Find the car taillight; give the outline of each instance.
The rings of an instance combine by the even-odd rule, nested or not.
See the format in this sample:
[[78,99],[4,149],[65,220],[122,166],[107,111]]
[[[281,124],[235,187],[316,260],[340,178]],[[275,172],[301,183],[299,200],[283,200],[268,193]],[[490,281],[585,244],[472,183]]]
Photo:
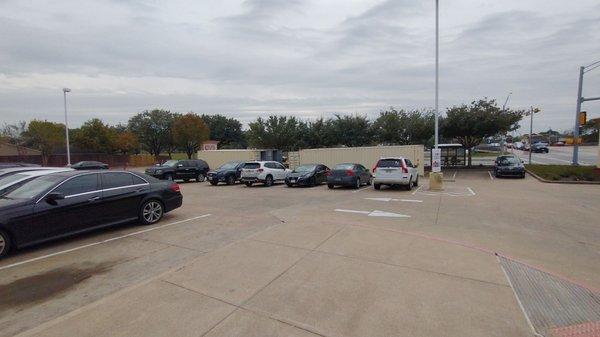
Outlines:
[[169,186],[172,191],[175,192],[180,192],[180,186],[176,183],[174,183]]
[[354,172],[351,170],[346,170],[346,175],[349,176],[354,176]]
[[263,168],[259,168],[258,171],[258,172],[262,172],[265,170]]
[[408,173],[408,169],[404,160],[401,161],[402,165],[402,172],[404,173]]
[[331,174],[332,174],[330,170],[328,170],[325,172],[326,176],[331,176]]

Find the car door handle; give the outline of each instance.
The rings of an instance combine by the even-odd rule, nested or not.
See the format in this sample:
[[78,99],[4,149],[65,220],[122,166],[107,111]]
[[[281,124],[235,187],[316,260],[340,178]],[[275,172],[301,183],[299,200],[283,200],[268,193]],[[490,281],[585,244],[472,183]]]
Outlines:
[[99,200],[100,198],[99,196],[95,196],[93,197],[88,199],[89,202],[93,202]]

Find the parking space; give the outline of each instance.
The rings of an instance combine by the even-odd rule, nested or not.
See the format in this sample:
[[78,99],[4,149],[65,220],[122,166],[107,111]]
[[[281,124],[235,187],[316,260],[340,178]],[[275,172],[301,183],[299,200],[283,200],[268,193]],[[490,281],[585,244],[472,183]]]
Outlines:
[[27,249],[0,262],[0,337],[20,334],[42,336],[146,336],[150,335],[249,336],[532,336],[532,332],[494,253],[499,253],[538,267],[592,288],[600,288],[600,229],[596,224],[600,190],[593,186],[543,184],[534,179],[491,179],[486,170],[458,172],[453,182],[446,182],[444,192],[429,192],[425,178],[415,190],[364,187],[359,190],[340,188],[329,190],[327,186],[287,188],[283,183],[271,187],[234,185],[211,186],[207,183],[183,183],[184,205],[153,226],[142,227],[132,224]]

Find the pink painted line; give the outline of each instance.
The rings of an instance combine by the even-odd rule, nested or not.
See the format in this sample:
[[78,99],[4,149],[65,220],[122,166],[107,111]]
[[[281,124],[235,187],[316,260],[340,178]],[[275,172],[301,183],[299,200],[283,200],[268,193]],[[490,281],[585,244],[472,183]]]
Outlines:
[[[487,254],[499,256],[538,270],[553,276],[564,280],[591,291],[600,295],[600,289],[557,273],[548,270],[540,266],[528,263],[504,253],[491,250],[482,246],[470,243],[454,240],[443,238],[422,233],[399,230],[377,228],[377,229],[395,232],[408,235],[417,236],[425,239],[457,245],[466,248],[479,251]],[[373,229],[373,226],[361,225],[355,225],[359,226]]]

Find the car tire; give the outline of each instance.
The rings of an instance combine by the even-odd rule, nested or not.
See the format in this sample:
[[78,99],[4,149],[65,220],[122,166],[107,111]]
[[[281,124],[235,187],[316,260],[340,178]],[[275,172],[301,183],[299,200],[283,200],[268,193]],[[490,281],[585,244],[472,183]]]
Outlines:
[[245,184],[247,187],[251,187],[253,184],[253,182],[245,182]]
[[361,183],[360,178],[357,178],[356,181],[355,185],[353,186],[355,189],[359,189],[361,187]]
[[218,185],[218,181],[210,181],[210,184],[214,186]]
[[0,231],[0,258],[1,258],[7,255],[11,248],[11,241],[10,237],[5,231],[1,230]]
[[198,174],[195,179],[196,179],[197,182],[204,182],[206,178],[204,174],[202,173],[198,173]]
[[417,178],[414,183],[414,186],[417,187],[419,186],[419,178],[417,175]]
[[407,190],[410,191],[413,189],[413,185],[414,183],[412,179],[412,175],[409,179],[409,182],[407,186],[406,187]]
[[329,184],[327,185],[329,189],[334,189],[335,186],[333,184]]
[[372,177],[369,177],[369,178],[366,184],[367,185],[369,186],[372,185]]
[[316,179],[314,176],[310,179],[309,186],[313,187],[317,185]]
[[293,184],[292,184],[288,182],[286,182],[287,187],[293,187]]
[[164,207],[161,201],[155,199],[151,199],[145,201],[140,208],[139,215],[139,221],[144,225],[151,225],[156,223],[161,220],[164,214]]
[[264,185],[268,187],[272,186],[273,184],[273,177],[271,175],[267,175],[265,179]]
[[381,186],[381,184],[373,184],[374,189],[376,190],[380,190]]
[[525,177],[525,174],[523,174],[519,177],[522,179],[526,178]]
[[165,180],[174,181],[174,178],[172,174],[165,174],[164,177]]
[[235,184],[235,177],[232,175],[231,175],[226,178],[226,183],[227,185],[231,185]]

